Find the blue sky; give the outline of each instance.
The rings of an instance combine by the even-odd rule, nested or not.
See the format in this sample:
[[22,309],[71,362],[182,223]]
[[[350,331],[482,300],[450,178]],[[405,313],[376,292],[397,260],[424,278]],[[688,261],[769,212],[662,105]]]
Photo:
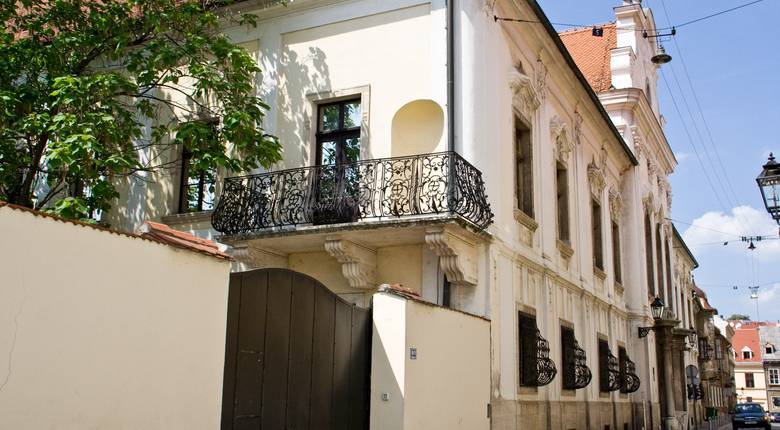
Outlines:
[[[678,29],[677,36],[663,44],[674,60],[661,68],[671,88],[671,96],[661,77],[658,89],[662,113],[667,121],[665,132],[679,163],[671,179],[673,194],[672,217],[701,266],[694,272],[697,282],[707,293],[712,303],[724,317],[734,313],[745,313],[756,319],[756,300],[751,300],[746,286],[759,284],[758,309],[762,320],[779,321],[780,317],[780,245],[777,226],[765,212],[755,180],[770,150],[780,155],[780,51],[777,46],[780,41],[780,27],[775,23],[780,16],[780,0],[765,0],[754,5]],[[658,27],[681,23],[750,2],[746,0],[711,0],[706,2],[690,0],[644,0],[643,6],[653,9]],[[538,0],[552,22],[581,24],[602,23],[614,20],[613,7],[620,4],[620,0],[588,0],[582,1]],[[757,251],[748,251],[746,243],[739,242],[738,235],[768,235],[776,239],[757,243]],[[682,59],[685,64],[711,135],[711,141],[688,83]],[[705,168],[716,191],[706,182]],[[705,169],[698,161],[694,145],[698,150]],[[672,95],[680,110],[682,119],[675,108]],[[687,113],[686,100],[695,121]]]

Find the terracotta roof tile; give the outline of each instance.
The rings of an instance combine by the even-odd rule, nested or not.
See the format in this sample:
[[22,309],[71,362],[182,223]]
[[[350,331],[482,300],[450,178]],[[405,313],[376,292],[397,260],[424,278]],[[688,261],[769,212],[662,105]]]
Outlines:
[[174,230],[167,225],[148,221],[140,228],[138,234],[128,233],[121,231],[75,220],[68,219],[6,202],[0,200],[0,208],[6,207],[13,210],[28,213],[32,215],[74,225],[131,238],[141,239],[165,245],[189,250],[224,260],[233,260],[230,256],[220,251],[214,242],[199,238],[191,234]]
[[609,91],[612,85],[611,76],[611,50],[616,48],[616,26],[613,22],[598,26],[604,29],[603,37],[592,36],[592,28],[586,28],[576,29],[559,33],[561,39],[583,75],[596,93]]
[[708,300],[705,292],[700,288],[694,284],[693,289],[695,292],[704,311],[708,311],[717,312],[716,308],[712,307]]
[[[736,362],[761,362],[762,358],[762,350],[760,343],[759,331],[757,327],[751,327],[747,328],[744,327],[736,329],[732,340],[732,346],[736,354]],[[752,359],[744,359],[742,355],[742,351],[744,347],[748,347],[752,352]]]
[[189,233],[176,230],[164,224],[150,221],[146,221],[136,232],[141,237],[154,240],[175,247],[191,250],[223,259],[230,260],[230,256],[220,250],[215,242],[197,237]]

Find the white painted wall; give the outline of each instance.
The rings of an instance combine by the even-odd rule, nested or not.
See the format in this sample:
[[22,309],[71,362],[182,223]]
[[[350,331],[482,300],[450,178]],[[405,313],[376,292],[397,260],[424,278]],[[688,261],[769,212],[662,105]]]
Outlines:
[[[457,429],[480,430],[489,428],[487,410],[490,399],[490,322],[481,318],[415,300],[410,300],[392,293],[379,293],[373,296],[373,311],[374,325],[372,355],[371,429],[416,430]],[[411,359],[410,348],[416,348],[416,359]],[[383,400],[383,394],[387,394],[387,400]]]
[[64,222],[0,206],[0,273],[0,429],[217,429],[220,419],[229,262],[145,240]]

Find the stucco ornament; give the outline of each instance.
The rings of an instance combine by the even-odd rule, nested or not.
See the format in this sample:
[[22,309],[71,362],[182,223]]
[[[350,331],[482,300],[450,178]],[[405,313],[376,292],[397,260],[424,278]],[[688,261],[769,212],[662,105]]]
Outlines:
[[622,197],[620,193],[616,188],[612,187],[609,192],[609,206],[612,219],[618,222],[621,218],[623,206]]
[[547,93],[547,81],[548,71],[547,67],[544,63],[540,56],[537,60],[536,68],[534,73],[535,81],[535,88],[537,92],[538,97],[540,101],[544,101],[546,97]]
[[550,121],[550,128],[551,138],[555,145],[555,155],[557,160],[565,163],[568,161],[568,157],[573,149],[573,145],[569,137],[568,125],[560,119],[556,114]]
[[342,274],[348,280],[350,287],[368,289],[376,287],[376,251],[350,241],[335,237],[328,237],[325,241],[325,250],[332,256],[342,265]]
[[646,154],[646,150],[643,136],[642,135],[637,126],[631,126],[630,129],[632,136],[635,154],[637,158],[641,158]]
[[574,115],[573,128],[573,143],[578,146],[581,142],[582,126],[583,121],[582,117],[579,112],[575,109]]
[[541,100],[537,91],[534,86],[532,78],[525,74],[521,64],[509,72],[508,80],[509,86],[513,93],[513,101],[516,107],[520,110],[522,114],[529,119],[541,104]]
[[445,227],[435,227],[426,230],[425,241],[429,246],[439,257],[440,268],[444,273],[451,284],[458,286],[475,286],[477,282],[477,252],[475,243]]
[[607,159],[605,147],[602,147],[600,160],[597,161],[595,156],[589,165],[587,171],[591,194],[600,201],[606,185],[606,163]]

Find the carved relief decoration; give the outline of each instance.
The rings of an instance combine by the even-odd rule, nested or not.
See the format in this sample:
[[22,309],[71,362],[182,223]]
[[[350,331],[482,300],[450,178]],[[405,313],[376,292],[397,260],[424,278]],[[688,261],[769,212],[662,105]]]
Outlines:
[[609,206],[612,219],[618,222],[621,218],[623,206],[622,197],[619,191],[614,187],[612,187],[609,192]]
[[342,266],[342,274],[348,280],[350,287],[368,289],[376,287],[376,251],[347,240],[336,237],[327,237],[324,246],[327,253],[334,257]]
[[426,244],[440,257],[439,260],[440,267],[451,284],[458,286],[475,286],[477,282],[477,264],[476,245],[467,239],[445,227],[430,228],[426,230],[425,239]]
[[509,85],[513,93],[513,103],[526,118],[531,118],[533,113],[537,110],[540,105],[541,101],[538,93],[534,86],[534,83],[530,77],[522,71],[522,67],[518,66],[509,73],[508,80]]
[[565,163],[568,161],[568,157],[573,149],[572,143],[569,137],[568,126],[556,114],[550,121],[550,126],[551,138],[555,145],[555,155],[557,160]]
[[637,126],[631,126],[630,128],[632,135],[634,145],[634,149],[636,157],[639,158],[646,155],[646,150],[643,136],[642,135]]
[[582,125],[583,121],[582,117],[575,108],[573,126],[573,141],[575,145],[579,145],[581,143]]
[[546,99],[547,91],[547,79],[548,71],[546,66],[543,62],[541,58],[537,58],[537,66],[534,74],[535,76],[535,87],[540,101],[544,101]]
[[598,163],[594,156],[594,158],[588,166],[587,172],[592,195],[601,201],[601,196],[606,185],[606,176],[605,172],[606,164],[606,156],[604,148],[602,146],[602,156]]

